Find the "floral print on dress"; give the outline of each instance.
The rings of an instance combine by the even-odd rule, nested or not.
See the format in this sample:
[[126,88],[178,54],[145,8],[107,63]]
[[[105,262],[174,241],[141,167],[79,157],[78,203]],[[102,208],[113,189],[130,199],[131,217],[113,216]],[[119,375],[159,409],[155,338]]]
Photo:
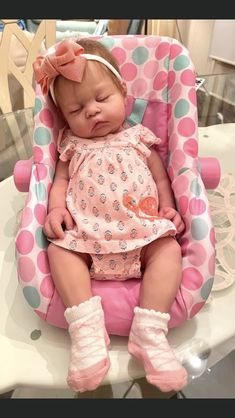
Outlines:
[[141,248],[150,242],[166,235],[175,235],[176,231],[174,224],[170,221],[158,217],[158,195],[157,186],[147,165],[147,160],[151,153],[150,146],[159,144],[160,140],[147,128],[140,124],[109,134],[105,137],[99,137],[91,139],[80,138],[73,135],[69,129],[63,130],[60,134],[57,148],[62,161],[69,161],[69,174],[70,178],[66,200],[68,208],[73,217],[75,224],[73,230],[65,230],[65,238],[52,240],[57,245],[80,252],[99,255],[103,254],[126,253]]

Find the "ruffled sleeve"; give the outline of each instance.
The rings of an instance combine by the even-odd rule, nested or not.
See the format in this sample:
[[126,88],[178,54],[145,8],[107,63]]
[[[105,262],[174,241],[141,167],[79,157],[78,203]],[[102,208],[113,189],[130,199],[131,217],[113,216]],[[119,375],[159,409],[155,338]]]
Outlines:
[[74,154],[76,145],[74,140],[69,129],[64,129],[64,128],[60,130],[58,138],[57,147],[57,151],[58,151],[60,155],[59,156],[60,160],[66,162],[66,161],[70,161]]
[[150,148],[152,147],[151,146],[159,144],[161,141],[162,140],[158,137],[156,137],[154,133],[148,128],[142,125],[140,125],[138,132],[138,137],[137,135],[138,141],[138,146],[142,153],[147,157],[149,157],[151,153]]

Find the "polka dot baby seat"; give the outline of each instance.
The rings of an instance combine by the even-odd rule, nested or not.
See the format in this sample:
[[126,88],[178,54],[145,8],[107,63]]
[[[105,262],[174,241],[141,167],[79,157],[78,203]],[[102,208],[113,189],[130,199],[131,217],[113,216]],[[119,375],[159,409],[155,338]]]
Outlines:
[[[187,50],[176,40],[168,37],[133,35],[95,38],[109,47],[119,63],[122,76],[127,85],[128,101],[126,110],[127,122],[131,125],[141,123],[149,128],[161,139],[161,143],[157,145],[157,149],[167,169],[175,197],[177,207],[184,220],[186,228],[179,240],[182,250],[183,263],[182,282],[171,309],[170,327],[175,327],[194,316],[204,305],[212,288],[215,265],[215,248],[214,229],[211,221],[205,187],[201,174],[201,161],[198,156],[197,110],[194,68]],[[47,210],[48,197],[53,179],[57,157],[56,142],[61,125],[56,108],[51,99],[43,96],[39,85],[37,85],[34,113],[34,135],[33,156],[30,166],[30,178],[27,197],[16,239],[16,247],[18,278],[27,302],[41,318],[56,326],[68,328],[64,316],[65,307],[55,288],[50,272],[47,255],[47,241],[42,230]],[[132,320],[134,306],[138,305],[140,283],[140,279],[135,278],[124,281],[110,281],[92,280],[93,294],[101,296],[104,309],[107,329],[110,334],[128,335]],[[15,169],[15,184],[19,183]]]

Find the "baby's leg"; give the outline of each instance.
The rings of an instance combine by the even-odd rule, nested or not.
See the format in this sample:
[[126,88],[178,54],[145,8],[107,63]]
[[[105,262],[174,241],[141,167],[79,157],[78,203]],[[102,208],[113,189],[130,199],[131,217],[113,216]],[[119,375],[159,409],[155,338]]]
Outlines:
[[70,362],[67,381],[70,388],[76,391],[82,392],[96,389],[104,378],[109,368],[110,364],[107,348],[109,340],[104,321],[104,314],[99,296],[92,296],[91,287],[91,282],[89,272],[90,262],[89,255],[72,252],[51,243],[48,248],[48,255],[52,276],[56,287],[66,307],[65,313],[65,317],[69,325],[68,329],[71,339],[71,345]]
[[170,318],[169,311],[173,302],[181,281],[181,253],[180,246],[174,238],[166,237],[153,242],[146,247],[142,253],[142,262],[145,270],[140,292],[140,307],[136,307],[134,311],[134,317],[131,329],[128,346],[129,352],[134,355],[143,362],[146,373],[146,378],[148,382],[156,386],[162,391],[180,390],[187,384],[187,373],[175,356],[173,351],[169,345],[166,337],[168,330],[167,324]]

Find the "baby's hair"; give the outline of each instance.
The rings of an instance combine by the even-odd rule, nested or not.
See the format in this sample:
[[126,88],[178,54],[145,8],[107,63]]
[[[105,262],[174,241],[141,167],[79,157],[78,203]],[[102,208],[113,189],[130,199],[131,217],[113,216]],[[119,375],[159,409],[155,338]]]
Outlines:
[[[76,42],[84,48],[84,53],[86,53],[100,56],[109,62],[118,72],[120,75],[120,71],[119,66],[115,58],[111,52],[100,42],[95,40],[86,38],[83,38],[76,41]],[[106,72],[114,82],[119,89],[123,92],[123,88],[119,79],[103,64],[99,62],[95,63],[100,66],[100,68]]]

